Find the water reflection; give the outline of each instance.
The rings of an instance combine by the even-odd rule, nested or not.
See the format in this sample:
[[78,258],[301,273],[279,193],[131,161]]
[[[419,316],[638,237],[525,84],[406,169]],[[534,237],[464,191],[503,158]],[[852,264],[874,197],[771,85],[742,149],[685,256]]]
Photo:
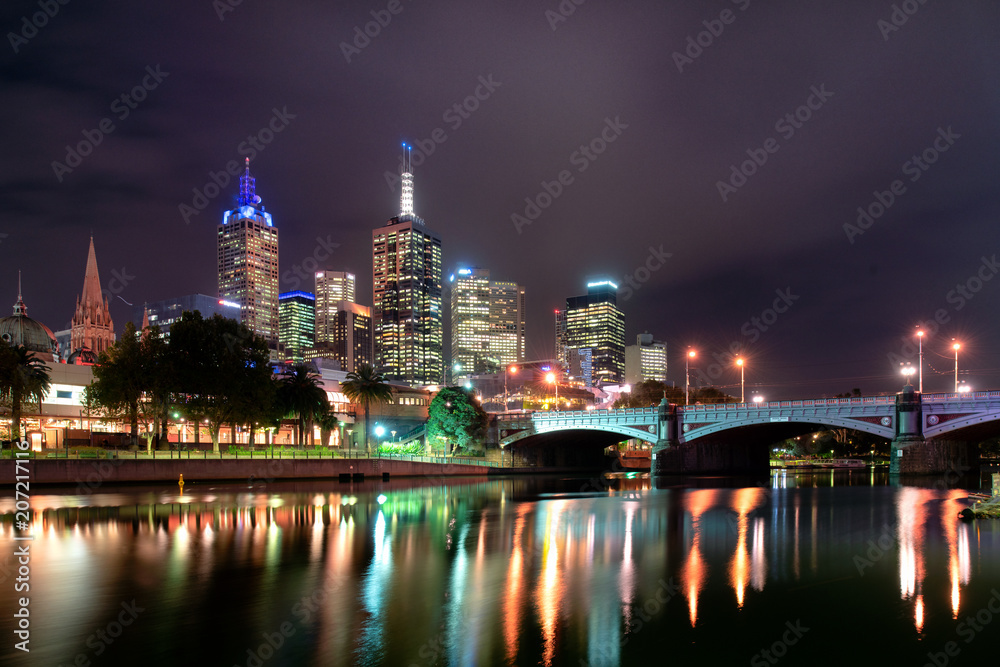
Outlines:
[[[204,662],[246,665],[246,646],[286,622],[294,624],[280,662],[288,664],[566,664],[615,665],[627,663],[668,636],[684,647],[707,628],[739,618],[788,620],[788,605],[799,588],[830,586],[890,619],[902,599],[908,628],[930,638],[935,614],[955,619],[975,610],[966,599],[974,581],[987,589],[1000,581],[1000,531],[987,523],[988,541],[969,534],[977,528],[955,521],[968,493],[904,487],[829,488],[830,477],[776,475],[766,486],[651,489],[648,479],[612,481],[607,493],[580,492],[580,481],[504,480],[418,487],[370,485],[337,492],[318,484],[268,492],[188,489],[183,502],[173,495],[136,491],[90,497],[84,507],[61,506],[70,499],[38,495],[32,500],[37,532],[32,574],[48,585],[33,596],[49,664],[69,663],[119,600],[136,598],[158,610],[156,622],[121,639],[122,651],[141,648],[151,655],[149,664],[168,664],[182,655],[168,638],[198,622],[215,620],[223,598],[227,618]],[[11,508],[1,505],[0,536],[13,537]],[[830,588],[814,588],[816,599],[829,599]],[[732,641],[734,651],[757,634]],[[8,586],[0,600],[10,604]]]

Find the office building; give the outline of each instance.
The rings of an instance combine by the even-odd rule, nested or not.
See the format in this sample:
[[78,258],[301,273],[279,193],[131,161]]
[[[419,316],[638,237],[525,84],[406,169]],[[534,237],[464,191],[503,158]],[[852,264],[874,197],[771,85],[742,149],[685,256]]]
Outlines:
[[497,372],[506,365],[524,360],[524,289],[515,283],[504,281],[491,281],[489,270],[478,268],[460,268],[448,278],[451,286],[451,361],[453,378]]
[[312,293],[301,291],[294,291],[279,294],[279,339],[284,351],[284,358],[300,364],[304,359],[304,351],[315,344],[315,327],[316,323],[315,298]]
[[413,213],[413,178],[408,159],[404,159],[400,214],[372,232],[373,271],[373,302],[372,315],[375,339],[375,362],[387,380],[416,385],[442,384],[444,379],[442,290],[441,237],[426,227],[424,221]]
[[627,346],[625,350],[625,383],[631,385],[648,379],[666,383],[667,375],[667,346],[665,342],[654,340],[653,334],[643,333],[638,335],[636,344]]
[[586,295],[568,298],[566,309],[566,349],[571,358],[574,350],[590,347],[591,381],[585,386],[596,386],[621,383],[624,377],[625,322],[623,313],[616,305],[617,286],[609,280],[588,283]]
[[315,345],[304,352],[305,360],[318,358],[329,359],[337,361],[341,370],[345,372],[354,372],[360,364],[373,364],[373,328],[370,308],[346,301],[342,301],[336,304],[334,315],[325,319],[325,327],[322,332],[318,331]]
[[218,226],[218,299],[239,305],[240,321],[252,331],[263,337],[276,349],[280,333],[278,304],[279,292],[278,229],[274,227],[271,214],[266,211],[255,191],[255,178],[251,176],[247,157],[245,174],[240,178],[240,189],[237,207],[224,213],[222,224]]
[[356,303],[356,283],[355,275],[348,272],[323,270],[315,272],[315,330],[317,343],[331,340],[332,333],[338,314],[338,305],[342,302]]

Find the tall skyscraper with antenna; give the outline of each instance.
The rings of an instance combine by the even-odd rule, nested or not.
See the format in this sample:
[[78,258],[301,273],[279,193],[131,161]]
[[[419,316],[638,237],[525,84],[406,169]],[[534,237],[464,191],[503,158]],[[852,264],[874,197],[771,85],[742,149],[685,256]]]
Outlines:
[[415,385],[441,384],[444,380],[441,236],[427,228],[423,220],[414,214],[414,191],[410,147],[403,143],[402,179],[400,213],[372,232],[373,266],[373,304],[372,315],[375,339],[375,363],[387,379]]
[[224,213],[222,223],[218,228],[218,299],[240,306],[240,322],[276,346],[279,338],[279,295],[278,230],[274,227],[271,214],[266,211],[255,191],[255,178],[251,176],[247,157],[245,172],[241,177],[237,207]]

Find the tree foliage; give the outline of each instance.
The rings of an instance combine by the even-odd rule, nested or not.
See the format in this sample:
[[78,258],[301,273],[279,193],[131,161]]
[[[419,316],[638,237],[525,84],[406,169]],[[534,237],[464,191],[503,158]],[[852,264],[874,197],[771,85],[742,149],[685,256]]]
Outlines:
[[371,403],[390,403],[392,399],[392,390],[381,374],[368,364],[359,364],[355,371],[348,373],[346,379],[342,384],[343,393],[352,403],[364,405],[364,426],[366,451],[369,447],[369,412]]
[[427,424],[427,437],[433,446],[442,440],[450,445],[451,452],[458,448],[469,450],[482,450],[489,418],[471,391],[460,387],[447,387],[440,390],[429,405],[429,418]]
[[0,342],[0,400],[10,404],[11,416],[11,441],[20,441],[20,424],[22,407],[33,402],[38,404],[39,413],[41,409],[40,403],[51,387],[49,372],[50,368],[46,365],[24,346],[11,346],[4,342]]
[[[659,405],[665,395],[669,403],[684,405],[685,401],[685,393],[683,387],[673,387],[662,382],[653,380],[646,380],[632,385],[632,391],[623,395],[611,406],[615,409],[653,407]],[[689,400],[690,404],[727,403],[739,402],[737,398],[728,395],[714,387],[703,387],[701,388],[691,388]]]

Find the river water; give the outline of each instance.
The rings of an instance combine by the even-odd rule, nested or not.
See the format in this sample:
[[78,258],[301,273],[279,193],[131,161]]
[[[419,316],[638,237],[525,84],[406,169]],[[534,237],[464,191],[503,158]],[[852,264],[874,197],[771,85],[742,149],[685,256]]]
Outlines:
[[[88,495],[33,487],[30,592],[17,592],[12,497],[1,499],[0,599],[3,665],[206,665],[260,667],[275,665],[630,665],[649,664],[703,665],[996,664],[995,638],[1000,636],[1000,521],[959,522],[969,491],[929,479],[912,486],[892,484],[887,475],[862,470],[782,473],[757,480],[718,478],[652,480],[642,477],[462,479],[427,478],[359,483],[320,482],[186,486],[100,488]],[[21,596],[30,596],[30,654],[15,650],[15,611]]]

